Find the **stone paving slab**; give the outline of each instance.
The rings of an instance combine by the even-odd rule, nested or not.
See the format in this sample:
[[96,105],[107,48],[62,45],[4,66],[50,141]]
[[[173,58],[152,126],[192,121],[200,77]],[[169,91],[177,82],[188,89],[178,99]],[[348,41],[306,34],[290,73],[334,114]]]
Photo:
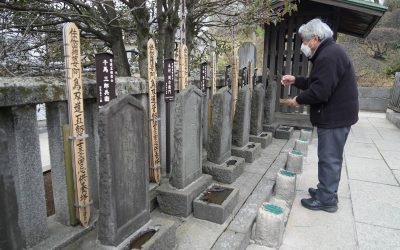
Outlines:
[[376,139],[382,139],[382,137],[375,128],[371,129],[372,128],[364,129],[363,129],[359,127],[353,126],[351,130],[352,131],[352,135],[356,137],[362,137]]
[[[386,151],[380,151],[385,161],[389,167],[391,169],[395,169],[400,170],[400,155],[398,150],[396,151],[394,150]],[[400,144],[399,147],[396,149],[400,149]]]
[[361,137],[357,137],[355,136],[351,133],[350,133],[347,139],[347,143],[371,143],[372,145],[373,141],[371,138]]
[[374,127],[378,128],[382,128],[397,129],[397,127],[385,118],[368,118],[368,120]]
[[379,127],[378,132],[384,140],[389,141],[400,142],[400,130],[397,128],[380,128]]
[[386,184],[393,185],[398,185],[398,184],[392,173],[388,167],[384,160],[380,160],[363,158],[358,157],[348,156],[346,151],[346,160],[349,179],[367,181]]
[[400,147],[400,142],[386,140],[380,139],[375,139],[373,140],[376,146],[379,151],[395,151],[399,149]]
[[392,170],[392,171],[396,178],[399,183],[400,183],[400,170]]
[[357,235],[358,236],[359,248],[361,250],[387,249],[400,249],[400,230],[391,229],[377,226],[360,223],[356,223]]
[[293,204],[292,210],[289,218],[284,237],[283,244],[286,249],[357,249],[356,235],[354,230],[355,224],[352,212],[351,200],[346,198],[340,199],[339,208],[336,213],[329,213],[322,211],[312,211],[302,207],[299,201],[303,198],[308,198],[309,196],[307,192],[297,192],[296,198]]
[[349,182],[355,219],[358,222],[366,223],[395,229],[400,229],[400,187],[360,181],[350,180]]
[[356,143],[346,143],[345,149],[346,153],[346,155],[351,156],[362,157],[374,159],[382,159],[381,155],[377,149],[374,144]]

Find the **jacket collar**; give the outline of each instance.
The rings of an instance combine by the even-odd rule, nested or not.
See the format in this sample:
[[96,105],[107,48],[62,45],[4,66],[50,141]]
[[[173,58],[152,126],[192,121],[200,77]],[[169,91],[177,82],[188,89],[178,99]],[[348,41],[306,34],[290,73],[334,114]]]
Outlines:
[[311,62],[314,62],[315,60],[318,56],[318,55],[322,49],[330,45],[335,43],[334,39],[332,38],[328,38],[324,40],[319,44],[319,45],[314,53],[310,59]]

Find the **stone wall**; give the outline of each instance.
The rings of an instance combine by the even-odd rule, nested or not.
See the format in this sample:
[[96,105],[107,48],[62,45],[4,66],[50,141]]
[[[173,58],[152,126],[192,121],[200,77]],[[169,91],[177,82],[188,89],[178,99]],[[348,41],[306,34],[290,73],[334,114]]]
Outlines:
[[371,111],[382,111],[382,112],[386,110],[389,101],[391,90],[391,88],[366,87],[358,87],[359,95],[359,103],[360,107],[359,108],[360,110]]

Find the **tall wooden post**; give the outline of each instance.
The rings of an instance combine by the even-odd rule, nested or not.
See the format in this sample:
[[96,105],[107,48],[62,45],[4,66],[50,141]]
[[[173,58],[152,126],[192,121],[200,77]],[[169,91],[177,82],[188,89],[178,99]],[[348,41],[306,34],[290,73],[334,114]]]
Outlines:
[[232,67],[231,75],[232,74],[231,78],[232,80],[232,122],[235,111],[238,93],[239,71],[239,61],[237,53],[237,51],[234,47],[233,49],[231,61]]
[[87,227],[89,225],[90,215],[90,203],[88,176],[86,150],[86,144],[85,139],[87,136],[85,132],[83,101],[83,91],[81,66],[80,41],[80,35],[79,30],[74,23],[66,23],[63,28],[64,48],[67,85],[68,107],[70,131],[72,164],[73,164],[75,177],[75,187],[76,191],[75,204],[77,208],[79,220],[83,226]]
[[154,40],[150,39],[147,45],[148,71],[148,92],[149,102],[150,134],[149,132],[150,138],[151,149],[150,174],[150,181],[160,183],[161,175],[161,171],[160,167],[161,165],[159,145],[158,124],[157,94],[157,88],[156,61],[156,50]]

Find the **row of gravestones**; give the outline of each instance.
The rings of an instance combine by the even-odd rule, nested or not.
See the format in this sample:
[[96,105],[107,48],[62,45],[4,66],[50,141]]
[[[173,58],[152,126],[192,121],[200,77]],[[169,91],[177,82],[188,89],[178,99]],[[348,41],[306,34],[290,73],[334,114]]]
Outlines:
[[[212,98],[212,124],[208,134],[207,161],[202,163],[202,128],[204,95],[194,86],[190,86],[179,94],[176,99],[174,133],[174,145],[175,151],[170,180],[159,186],[157,199],[161,209],[170,214],[187,217],[193,210],[193,200],[211,185],[212,177],[203,173],[209,173],[219,182],[232,183],[243,171],[244,161],[252,162],[258,155],[261,147],[266,147],[271,139],[269,134],[262,133],[262,120],[265,88],[260,84],[254,88],[253,95],[248,86],[240,88],[232,129],[231,111],[232,96],[229,87],[222,88]],[[150,230],[156,231],[148,245],[160,249],[171,249],[176,242],[170,239],[175,229],[172,222],[155,223],[150,220],[150,213],[148,187],[149,169],[148,148],[149,144],[148,129],[148,117],[142,104],[132,96],[124,96],[112,101],[101,109],[99,115],[99,135],[100,141],[99,168],[99,205],[98,238],[102,244],[115,246],[128,245],[137,237]],[[8,249],[19,248],[24,245],[18,227],[18,212],[9,208],[16,208],[14,185],[8,167],[8,154],[1,154],[0,163],[0,193],[10,195],[1,195],[0,214],[10,214],[0,220],[10,227],[1,227],[0,248]],[[2,152],[7,152],[6,136],[0,135]],[[239,190],[234,190],[231,196],[237,196]],[[250,138],[260,143],[249,143]],[[245,157],[236,157],[231,154]],[[235,207],[231,202],[230,207]],[[159,242],[170,242],[165,244]],[[226,213],[222,216],[226,218]]]
[[[159,206],[162,211],[172,215],[186,217],[193,212],[193,201],[208,189],[212,188],[212,179],[225,183],[232,183],[243,171],[245,159],[249,162],[253,161],[260,153],[261,143],[249,143],[250,133],[259,140],[268,142],[262,143],[265,148],[271,139],[271,135],[262,132],[263,97],[264,89],[261,84],[255,87],[253,97],[248,85],[239,90],[237,105],[232,127],[232,97],[230,89],[226,87],[219,89],[212,99],[212,120],[208,135],[207,162],[202,162],[203,143],[202,139],[203,101],[203,93],[197,87],[190,85],[178,94],[175,101],[174,154],[169,180],[163,180],[157,191],[157,199]],[[146,112],[140,102],[130,95],[113,100],[101,109],[99,119],[100,155],[99,159],[100,165],[100,207],[98,237],[101,243],[107,245],[121,245],[134,231],[138,235],[151,229],[148,187],[149,164],[148,155],[149,139],[147,133],[148,124]],[[238,190],[231,190],[228,207],[221,206],[221,218],[207,218],[213,222],[223,223],[237,203]],[[207,219],[203,214],[215,214],[205,212],[211,207],[199,204],[197,213],[202,219]],[[236,152],[246,158],[231,156]],[[167,249],[171,247],[164,244],[163,248]],[[157,239],[162,239],[163,235],[158,235]],[[158,232],[166,232],[169,230],[159,230]],[[174,226],[169,228],[174,231]]]

